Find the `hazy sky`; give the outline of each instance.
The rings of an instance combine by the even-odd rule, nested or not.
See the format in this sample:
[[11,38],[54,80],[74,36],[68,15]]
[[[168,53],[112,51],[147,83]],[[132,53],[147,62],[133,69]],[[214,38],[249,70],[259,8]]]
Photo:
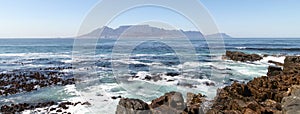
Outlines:
[[[69,37],[77,35],[81,22],[88,13],[100,0],[0,0],[0,38],[28,38],[35,37],[39,38],[44,37]],[[213,17],[221,32],[224,32],[234,37],[300,37],[300,0],[199,0],[206,7]],[[152,7],[143,7],[130,10],[122,14],[108,25],[115,28],[120,25],[137,24],[142,21],[156,20],[170,23],[179,28],[186,30],[195,30],[194,26],[185,18],[174,12],[165,9]],[[113,7],[116,7],[120,4],[116,3]]]

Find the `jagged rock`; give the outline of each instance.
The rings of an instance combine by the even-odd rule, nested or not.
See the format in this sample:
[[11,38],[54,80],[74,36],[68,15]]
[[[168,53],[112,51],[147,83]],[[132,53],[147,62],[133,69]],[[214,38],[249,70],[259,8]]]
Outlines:
[[283,74],[282,68],[280,67],[274,66],[270,66],[269,65],[268,70],[267,76],[274,76],[278,75]]
[[283,70],[284,74],[300,74],[300,56],[287,56],[284,61],[284,66]]
[[187,93],[187,108],[185,110],[186,113],[191,114],[204,114],[203,110],[201,110],[201,105],[205,100],[205,99],[203,95],[199,93],[198,95],[196,94],[191,93]]
[[[33,110],[37,108],[45,108],[45,110],[54,111],[55,111],[55,110],[59,112],[61,111],[62,113],[62,109],[68,109],[70,105],[77,106],[73,104],[81,103],[79,102],[75,103],[69,102],[62,102],[58,103],[53,101],[48,101],[50,102],[34,103],[23,103],[15,104],[5,105],[1,106],[0,113],[7,114],[13,114],[17,113],[18,114],[23,112],[21,111],[29,110]],[[52,107],[55,105],[57,107]],[[84,105],[88,105],[86,104],[81,104]],[[48,109],[46,108],[49,107]],[[59,110],[56,110],[57,109]]]
[[70,74],[62,72],[55,71],[49,70],[51,71],[47,71],[50,69],[54,69],[63,70],[64,68],[59,67],[57,68],[46,68],[42,69],[42,68],[36,71],[24,71],[21,69],[16,70],[4,73],[0,73],[0,96],[3,95],[5,96],[10,95],[16,94],[22,92],[28,92],[36,90],[40,88],[47,87],[47,86],[58,85],[62,86],[66,85],[75,84],[76,79],[72,78],[64,78],[65,76],[69,76]]
[[121,98],[117,107],[116,114],[152,114],[152,113],[148,104],[142,101],[143,100],[135,99]]
[[244,62],[249,61],[257,61],[262,59],[264,58],[257,54],[247,54],[242,52],[232,51],[226,51],[226,56],[225,54],[226,58],[227,58],[231,60]]
[[184,100],[181,93],[177,92],[169,92],[171,93],[166,93],[166,94],[156,99],[152,100],[152,103],[149,105],[154,109],[163,105],[165,105],[171,108],[173,108],[179,110],[183,110],[184,108]]
[[280,68],[274,67],[269,67],[269,71],[268,76],[264,76],[256,78],[250,81],[246,84],[242,84],[235,82],[230,86],[224,87],[223,89],[219,89],[217,96],[211,108],[207,113],[209,114],[230,113],[234,114],[236,113],[241,114],[239,113],[248,114],[256,114],[254,113],[261,114],[267,113],[278,114],[285,113],[296,114],[300,108],[300,101],[299,97],[291,96],[288,97],[288,95],[292,94],[300,95],[300,89],[294,89],[298,87],[291,85],[300,85],[300,74],[299,76],[300,61],[299,57],[291,56],[285,59],[284,67],[283,73]]
[[299,85],[295,85],[291,87],[287,93],[292,95],[289,95],[291,96],[285,97],[283,98],[282,103],[283,113],[286,114],[299,114],[300,112],[300,87]]
[[185,105],[184,100],[182,94],[178,92],[170,92],[156,99],[152,100],[152,103],[149,105],[141,100],[135,99],[122,98],[119,102],[119,104],[117,108],[116,114],[197,114],[201,114],[205,113],[201,110],[201,103],[205,101],[204,96],[200,94],[195,95],[197,94],[188,93],[187,102]]
[[[295,114],[299,113],[300,105],[300,86],[291,86],[294,85],[300,85],[300,77],[299,73],[300,63],[300,57],[291,56],[286,58],[282,70],[277,67],[270,66],[268,76],[264,76],[255,78],[247,83],[243,84],[235,82],[231,85],[218,90],[216,98],[215,98],[211,108],[206,113],[209,114],[280,114],[284,113],[291,114]],[[187,96],[187,102],[185,105],[181,93],[175,92],[170,92],[158,98],[153,100],[149,107],[151,111],[146,113],[161,114],[190,114],[203,113],[205,112],[201,112],[201,104],[203,101],[203,96],[190,93]],[[233,60],[242,61],[248,61],[259,60],[260,57],[253,55],[244,55],[239,52],[226,52],[232,54]],[[123,103],[119,103],[117,111],[122,111],[116,114],[135,114],[134,109],[131,105],[135,104],[130,102],[128,106]],[[131,108],[123,108],[126,106]]]
[[245,108],[244,114],[258,114],[256,112],[249,108],[247,108],[246,110]]

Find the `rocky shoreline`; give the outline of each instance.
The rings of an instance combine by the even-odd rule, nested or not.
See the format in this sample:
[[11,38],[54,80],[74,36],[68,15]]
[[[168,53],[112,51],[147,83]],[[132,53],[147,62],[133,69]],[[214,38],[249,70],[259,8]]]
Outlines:
[[0,112],[4,113],[2,114],[7,114],[18,113],[28,110],[26,111],[30,111],[30,113],[60,113],[71,114],[71,112],[69,112],[65,111],[71,107],[74,107],[78,105],[91,105],[90,103],[86,102],[68,102],[70,101],[61,102],[57,103],[59,102],[49,101],[51,102],[35,103],[26,103],[14,104],[1,106]]
[[[242,83],[233,80],[233,83],[229,86],[219,89],[214,100],[207,100],[205,95],[191,93],[187,93],[187,98],[184,100],[182,93],[176,92],[172,92],[166,93],[162,96],[156,99],[153,99],[151,103],[147,103],[139,99],[123,98],[120,96],[112,97],[112,99],[120,99],[119,103],[117,107],[116,114],[283,114],[295,114],[300,113],[300,56],[286,56],[284,63],[273,61],[267,61],[273,65],[269,66],[267,76],[263,76],[255,78],[247,83]],[[0,96],[7,96],[21,93],[34,91],[44,87],[59,86],[71,85],[75,84],[76,79],[74,79],[72,75],[61,71],[65,69],[72,69],[72,67],[54,67],[52,68],[30,69],[17,70],[0,74]],[[91,105],[89,102],[49,101],[37,103],[23,103],[7,104],[0,107],[0,113],[6,114],[15,113],[21,113],[25,111],[30,111],[30,113],[71,113],[67,111],[72,109],[72,107],[81,106],[86,106]],[[251,62],[261,60],[263,56],[256,54],[248,54],[241,52],[235,52],[227,51],[225,56],[223,58],[225,59],[242,62]],[[132,78],[140,78],[149,81],[154,81],[161,80],[172,81],[171,78],[180,75],[173,72],[165,74],[171,79],[163,79],[162,76],[147,76],[143,77],[135,76]],[[215,84],[208,82],[204,82],[208,86],[212,86]],[[189,86],[191,85],[177,84],[180,86]],[[208,108],[206,103],[210,103]]]
[[[63,70],[72,69],[72,67],[49,67],[45,68],[38,68],[26,69],[22,69],[6,72],[0,73],[0,96],[4,96],[4,97],[16,94],[27,92],[35,91],[42,88],[55,86],[59,86],[74,85],[76,80],[73,78],[72,74],[67,72],[63,72]],[[0,107],[0,113],[7,114],[21,113],[25,111],[29,111],[29,113],[65,113],[67,114],[71,112],[65,111],[72,107],[80,106],[81,105],[86,106],[91,104],[87,102],[83,102],[55,101],[46,101],[44,102],[36,102],[5,104]]]
[[[287,56],[283,63],[268,61],[278,66],[269,66],[267,76],[257,77],[245,84],[237,82],[235,82],[231,85],[218,90],[217,95],[214,100],[210,101],[212,104],[209,109],[203,109],[202,104],[206,101],[205,96],[198,94],[188,93],[186,101],[185,102],[180,92],[170,92],[156,99],[152,100],[151,104],[148,104],[141,100],[137,99],[121,98],[117,107],[116,114],[205,114],[203,113],[210,114],[295,114],[300,113],[300,56]],[[235,52],[227,51],[224,58],[236,61],[244,62],[261,60],[262,56],[255,54],[248,54],[241,52]]]
[[[65,68],[58,67],[58,68],[31,69],[29,70],[16,70],[11,72],[3,73],[0,74],[0,96],[5,95],[3,96],[11,95],[23,92],[28,92],[36,90],[40,88],[52,86],[57,85],[62,86],[66,85],[75,84],[75,79],[69,74],[64,72],[60,72],[61,70],[66,69],[71,69],[71,67]],[[66,78],[66,77],[70,77],[71,78]]]

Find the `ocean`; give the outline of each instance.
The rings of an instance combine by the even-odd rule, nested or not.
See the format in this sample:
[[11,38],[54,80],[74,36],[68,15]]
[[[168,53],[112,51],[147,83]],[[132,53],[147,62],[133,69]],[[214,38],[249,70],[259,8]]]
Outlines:
[[[0,96],[0,106],[13,103],[30,103],[50,101],[54,101],[59,102],[63,101],[82,102],[87,101],[92,104],[89,106],[84,106],[68,109],[75,113],[91,113],[89,112],[114,113],[119,99],[112,99],[113,96],[118,96],[141,99],[148,102],[170,91],[178,91],[183,93],[184,97],[187,92],[200,93],[206,95],[209,99],[213,99],[216,95],[217,89],[229,85],[234,81],[245,83],[254,78],[266,75],[268,66],[273,64],[267,62],[271,60],[283,63],[285,56],[292,55],[300,55],[300,39],[296,38],[292,39],[280,38],[226,38],[224,42],[226,50],[235,51],[241,51],[247,53],[254,53],[264,56],[263,60],[252,62],[236,62],[229,60],[223,60],[221,54],[217,55],[212,55],[205,40],[190,40],[196,53],[184,53],[187,54],[194,54],[197,58],[184,61],[180,60],[173,49],[166,44],[156,41],[149,41],[141,43],[129,53],[125,53],[114,51],[116,40],[110,39],[102,40],[98,42],[96,47],[92,66],[77,65],[92,61],[88,59],[84,59],[73,61],[73,47],[74,39],[70,38],[58,38],[28,39],[0,39],[0,72],[3,73],[19,71],[29,71],[43,68],[56,67],[74,67],[70,69],[59,70],[58,72],[64,72],[82,80],[74,85],[44,87],[35,91],[27,92],[22,92],[17,94],[5,96]],[[114,54],[118,55],[127,54],[129,59],[122,58],[122,56],[118,56],[118,58],[114,58]],[[121,47],[126,48],[130,41],[126,41]],[[177,44],[177,48],[181,49],[186,47]],[[180,40],[174,40],[173,42],[180,42]]]

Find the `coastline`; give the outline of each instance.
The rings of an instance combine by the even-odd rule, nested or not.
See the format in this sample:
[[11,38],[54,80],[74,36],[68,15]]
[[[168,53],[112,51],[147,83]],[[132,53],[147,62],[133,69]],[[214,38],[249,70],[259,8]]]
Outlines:
[[[299,70],[300,66],[300,56],[287,56],[282,64],[284,69],[278,70],[273,70],[269,68],[268,76],[263,76],[255,78],[247,83],[246,84],[235,81],[234,83],[218,90],[217,95],[214,100],[208,102],[212,102],[210,108],[204,107],[204,101],[207,101],[203,95],[199,94],[188,93],[186,102],[183,99],[181,93],[177,92],[173,92],[167,93],[159,98],[152,100],[152,103],[148,104],[138,99],[134,99],[122,98],[119,103],[116,114],[136,114],[140,113],[153,114],[176,113],[187,114],[200,114],[204,113],[209,114],[266,114],[270,113],[275,114],[294,114],[300,112],[299,102],[286,102],[294,99],[299,100],[300,96],[299,92],[300,78]],[[227,51],[226,58],[236,61],[255,61],[263,59],[259,55],[255,54],[247,54],[240,52],[233,52]]]
[[[276,113],[280,113],[285,110],[284,106],[288,106],[289,104],[285,102],[281,103],[282,99],[290,100],[291,94],[294,89],[293,85],[300,85],[299,72],[294,76],[293,72],[287,69],[298,69],[300,61],[293,62],[293,57],[297,58],[300,56],[287,56],[285,61],[282,63],[274,61],[267,61],[275,65],[277,64],[276,68],[270,67],[269,68],[268,76],[264,76],[255,78],[246,84],[241,82],[237,82],[237,80],[232,80],[234,83],[230,86],[218,89],[217,95],[214,100],[207,100],[206,96],[201,94],[188,93],[186,99],[184,100],[181,93],[175,92],[166,93],[165,95],[157,99],[153,99],[154,103],[145,103],[141,100],[134,100],[134,103],[140,103],[147,110],[151,110],[149,113],[155,108],[159,108],[159,111],[154,112],[159,114],[164,110],[171,110],[179,113],[183,111],[190,114],[196,114],[205,112],[209,114],[228,113],[240,114],[245,113],[266,113],[271,112]],[[74,110],[78,110],[87,109],[84,111],[79,111],[80,113],[89,112],[87,108],[91,105],[88,101],[81,100],[75,98],[75,100],[66,99],[61,101],[52,101],[29,104],[23,103],[14,103],[1,106],[1,112],[13,113],[17,112],[28,113],[36,112],[37,113],[55,113],[59,112],[74,113]],[[237,53],[230,56],[235,56],[241,54],[243,59],[232,57],[235,61],[239,61],[242,63],[246,61],[262,59],[260,55],[241,53]],[[120,99],[119,104],[117,112],[122,112],[122,110],[127,110],[134,107],[130,106],[121,107],[128,102],[132,102],[131,99],[127,99],[120,96],[114,96],[110,99]],[[54,80],[54,85],[66,85],[71,87],[76,79],[72,78],[68,80],[56,79],[60,76],[54,72]],[[176,99],[177,104],[181,104],[180,110],[174,110],[170,102],[171,102],[174,94],[180,99]],[[54,68],[38,69],[42,72],[49,70],[50,71],[62,71],[65,69],[73,69],[70,67],[63,68]],[[274,93],[272,87],[267,84],[275,82],[281,84],[277,87],[282,88]],[[40,79],[42,83],[45,78],[43,75],[32,73],[35,74],[31,78]],[[158,106],[161,102],[165,103],[169,103],[169,105],[163,105],[163,107]],[[295,78],[297,82],[284,82]],[[288,67],[295,63],[296,63],[295,68]],[[259,87],[265,87],[263,91],[259,91]],[[281,87],[282,84],[284,84],[286,83],[290,85]],[[266,82],[259,86],[259,82]],[[270,58],[271,60],[273,56],[265,56]],[[286,93],[289,89],[290,94]],[[284,69],[278,70],[278,67]],[[47,85],[46,81],[43,85]],[[33,87],[31,91],[35,91]],[[75,87],[73,91],[77,91]],[[18,92],[11,94],[19,94]],[[47,84],[52,87],[50,83]],[[278,91],[280,94],[276,95]],[[138,108],[135,110],[142,110]],[[214,85],[206,84],[212,86]],[[267,97],[263,99],[262,97]],[[170,100],[165,100],[165,98]],[[250,90],[251,96],[249,93]]]

